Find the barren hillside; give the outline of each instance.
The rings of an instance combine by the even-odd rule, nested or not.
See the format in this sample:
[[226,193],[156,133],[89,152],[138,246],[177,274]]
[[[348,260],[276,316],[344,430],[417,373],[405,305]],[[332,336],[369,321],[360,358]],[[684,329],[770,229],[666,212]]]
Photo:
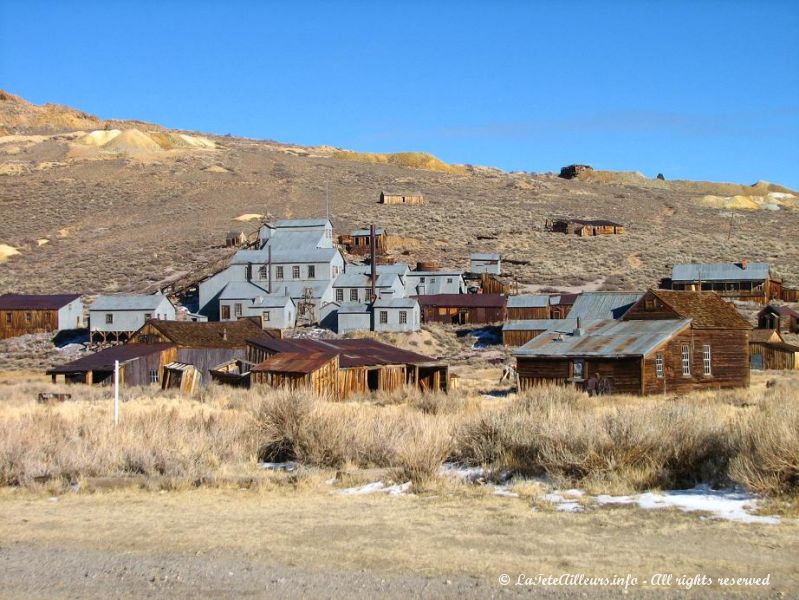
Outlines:
[[[799,211],[792,190],[761,182],[754,186],[650,179],[634,173],[595,172],[583,178],[564,180],[551,174],[505,173],[495,169],[448,165],[424,154],[362,155],[327,147],[305,148],[272,142],[171,131],[138,122],[109,122],[63,107],[37,107],[9,94],[0,93],[0,254],[0,290],[25,292],[147,290],[223,255],[224,232],[239,227],[255,229],[259,215],[279,217],[324,215],[326,187],[329,194],[331,215],[338,233],[373,222],[404,238],[394,255],[401,261],[437,260],[444,266],[465,267],[470,250],[497,250],[508,260],[506,269],[524,283],[560,287],[590,284],[604,288],[638,288],[657,283],[673,262],[700,260],[766,260],[791,283],[799,285]],[[619,220],[628,227],[624,235],[585,239],[543,231],[544,220],[555,215]],[[427,203],[419,206],[384,206],[376,203],[380,189],[422,191]],[[252,221],[235,221],[241,215],[255,215]]]

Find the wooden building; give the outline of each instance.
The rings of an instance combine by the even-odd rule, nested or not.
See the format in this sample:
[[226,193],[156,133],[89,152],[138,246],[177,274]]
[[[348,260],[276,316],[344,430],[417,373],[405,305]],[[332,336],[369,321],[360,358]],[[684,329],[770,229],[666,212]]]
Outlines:
[[584,386],[601,381],[606,391],[644,395],[669,392],[686,392],[694,390],[745,387],[749,385],[749,336],[751,327],[732,305],[713,293],[661,291],[649,290],[618,319],[603,319],[579,324],[569,333],[548,332],[538,336],[515,352],[521,390],[546,382],[567,383]]
[[738,263],[701,263],[675,264],[672,269],[672,274],[669,283],[672,290],[713,291],[725,298],[767,304],[770,300],[782,298],[782,280],[771,275],[768,263],[749,262],[745,259]]
[[162,390],[177,389],[182,393],[186,395],[191,395],[199,389],[202,381],[202,374],[192,365],[179,362],[170,362],[164,366],[162,378]]
[[[362,394],[374,391],[393,391],[405,385],[413,385],[424,391],[447,391],[449,387],[449,369],[447,364],[419,354],[407,351],[369,339],[278,339],[261,337],[249,341],[246,363],[250,366],[251,385],[266,383],[292,386],[307,385],[333,399],[343,400],[354,394]],[[334,381],[325,370],[329,368],[328,355],[337,356],[336,376]],[[291,354],[284,360],[270,362],[272,358],[283,354]],[[306,363],[309,356],[316,357]]]
[[799,312],[788,306],[784,305],[768,305],[761,310],[758,314],[758,328],[763,329],[776,330],[782,332],[795,333],[799,333]]
[[424,197],[420,192],[408,193],[402,193],[382,191],[379,198],[379,203],[384,204],[424,204]]
[[470,253],[470,273],[475,274],[486,274],[501,275],[501,256],[497,253]]
[[165,365],[176,361],[177,349],[173,344],[127,344],[111,347],[59,366],[50,369],[45,372],[51,376],[54,384],[57,380],[57,376],[62,375],[67,383],[82,383],[90,385],[113,385],[115,360],[120,362],[120,385],[131,386],[144,386],[160,383]]
[[194,366],[202,374],[202,383],[208,383],[211,379],[210,371],[217,365],[232,360],[245,358],[248,339],[264,336],[264,330],[251,319],[242,319],[238,321],[226,322],[198,322],[150,320],[131,336],[131,344],[169,343],[177,347],[176,361]]
[[240,247],[248,245],[248,236],[244,231],[240,230],[233,230],[235,231],[230,231],[226,234],[225,243],[226,247]]
[[506,304],[508,297],[500,294],[438,294],[434,295],[418,295],[417,299],[421,308],[422,322],[438,322],[458,325],[496,323],[506,320]]
[[608,220],[563,219],[555,219],[553,220],[547,220],[545,224],[545,229],[554,232],[577,235],[581,237],[589,237],[603,235],[618,235],[624,233],[624,225]]
[[[343,235],[339,236],[339,244],[343,246],[349,254],[361,255],[363,256],[371,254],[371,235],[369,227],[352,231],[349,235]],[[388,234],[384,228],[375,228],[375,254],[380,255],[385,254],[387,247],[387,242]]]
[[799,369],[799,346],[785,343],[779,331],[772,329],[754,329],[750,341],[751,369],[756,370],[790,370]]
[[503,325],[502,331],[503,345],[510,347],[515,347],[522,346],[539,335],[547,331],[553,331],[565,333],[570,333],[577,325],[576,319],[568,319],[540,319],[510,320]]
[[0,339],[36,333],[54,333],[64,330],[78,329],[84,327],[84,308],[79,294],[37,295],[11,294],[1,294],[0,299]]
[[550,299],[549,295],[543,294],[535,295],[515,295],[507,297],[507,320],[515,320],[550,319]]

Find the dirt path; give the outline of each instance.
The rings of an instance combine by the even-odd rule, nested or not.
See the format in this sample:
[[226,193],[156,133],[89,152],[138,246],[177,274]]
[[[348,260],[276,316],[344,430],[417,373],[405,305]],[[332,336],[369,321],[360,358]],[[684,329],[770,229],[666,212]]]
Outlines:
[[[157,493],[137,491],[66,495],[56,501],[22,492],[0,491],[0,594],[1,598],[214,597],[443,597],[473,598],[530,596],[532,592],[543,598],[616,598],[620,588],[515,586],[519,575],[582,574],[599,577],[636,576],[635,598],[700,597],[674,585],[661,590],[642,584],[656,573],[734,577],[771,576],[768,588],[702,588],[701,597],[779,597],[799,589],[799,526],[794,519],[777,526],[748,525],[712,520],[676,512],[617,508],[574,514],[532,512],[525,500],[484,496],[340,496],[315,489],[221,490]],[[510,585],[499,585],[501,574],[509,574]]]

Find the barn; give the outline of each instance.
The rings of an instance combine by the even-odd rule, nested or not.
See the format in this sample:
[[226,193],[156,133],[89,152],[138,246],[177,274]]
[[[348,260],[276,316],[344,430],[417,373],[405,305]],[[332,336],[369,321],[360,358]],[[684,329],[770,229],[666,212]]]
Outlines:
[[84,308],[80,294],[37,295],[13,294],[8,293],[0,295],[0,339],[36,333],[53,333],[64,330],[78,329],[84,327]]
[[607,382],[606,389],[616,392],[643,395],[670,392],[685,392],[693,390],[745,387],[749,386],[749,335],[752,328],[733,306],[714,293],[661,291],[649,290],[617,319],[602,319],[581,323],[569,333],[546,331],[515,351],[520,390],[547,382],[587,386],[590,380]]
[[506,304],[508,297],[501,294],[437,294],[435,295],[421,295],[417,296],[421,311],[422,322],[428,323],[435,322],[460,325],[469,324],[481,324],[501,322],[506,320]]
[[518,295],[508,296],[507,301],[507,320],[515,320],[550,319],[550,300],[549,295]]

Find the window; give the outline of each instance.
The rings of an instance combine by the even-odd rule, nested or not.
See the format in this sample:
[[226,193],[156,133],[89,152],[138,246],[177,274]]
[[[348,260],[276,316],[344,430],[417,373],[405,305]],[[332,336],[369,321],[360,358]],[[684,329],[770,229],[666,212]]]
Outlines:
[[358,299],[358,291],[356,288],[352,288],[351,290],[350,288],[350,301],[357,301]]
[[150,313],[145,313],[144,316],[145,321],[150,320],[152,318],[152,314]]
[[108,313],[106,314],[105,315],[105,323],[108,324],[113,324],[113,314],[109,313]]
[[645,310],[648,311],[654,311],[657,307],[656,300],[653,298],[647,298],[645,301]]
[[584,379],[585,364],[584,360],[580,359],[572,360],[572,377],[575,379]]
[[399,323],[402,324],[407,324],[407,311],[400,311],[399,314]]
[[32,314],[31,312],[27,312],[26,315],[26,320],[28,323],[32,322]]
[[231,314],[230,307],[229,305],[223,305],[221,308],[221,319],[224,320],[228,320],[231,318]]
[[434,283],[435,282],[435,278],[433,277],[430,278],[430,283]]
[[341,303],[344,299],[344,290],[343,288],[340,288],[336,289],[336,301]]
[[681,347],[682,375],[684,376],[690,376],[690,349],[689,345],[685,344]]
[[239,318],[242,314],[242,304],[240,303],[235,303],[234,306],[234,315]]
[[711,367],[711,345],[703,345],[703,372],[705,376],[709,376],[712,374]]
[[268,280],[269,276],[268,266],[264,265],[259,268],[259,278],[262,280]]
[[149,370],[149,380],[150,384],[153,384],[158,383],[159,379],[159,375],[158,370]]
[[662,353],[658,353],[655,358],[656,374],[656,378],[664,378],[664,357]]
[[315,270],[315,265],[308,265],[307,269],[308,279],[314,279],[316,271]]
[[447,284],[451,284],[453,283],[453,279],[451,278],[447,278]]
[[263,311],[262,316],[262,320],[265,322],[269,322],[270,320],[270,311]]
[[292,266],[292,278],[295,279],[299,279],[300,277],[300,267],[295,265],[296,266]]
[[387,324],[388,322],[388,312],[384,310],[380,310],[382,311],[379,311],[379,320],[380,324]]
[[420,277],[419,282],[421,283],[425,283],[426,279],[425,277]]
[[284,267],[282,266],[277,266],[276,269],[276,279],[282,280],[284,277]]

